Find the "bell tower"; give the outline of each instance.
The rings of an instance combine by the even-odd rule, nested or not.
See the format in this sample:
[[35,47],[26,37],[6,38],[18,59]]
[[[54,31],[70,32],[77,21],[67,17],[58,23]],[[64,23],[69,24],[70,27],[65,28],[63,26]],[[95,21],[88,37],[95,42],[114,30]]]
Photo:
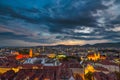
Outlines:
[[32,57],[33,57],[33,52],[31,48],[30,47],[29,56]]

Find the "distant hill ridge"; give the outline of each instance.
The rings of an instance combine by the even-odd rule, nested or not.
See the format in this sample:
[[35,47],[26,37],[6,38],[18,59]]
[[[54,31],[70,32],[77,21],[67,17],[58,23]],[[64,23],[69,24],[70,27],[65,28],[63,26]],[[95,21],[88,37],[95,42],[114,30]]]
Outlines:
[[120,42],[116,42],[118,43],[99,43],[91,45],[87,44],[88,45],[84,45],[81,47],[120,47]]
[[[61,44],[52,46],[53,47],[120,47],[120,42],[115,42],[117,43],[101,43],[91,44],[79,45],[65,45]],[[38,46],[36,47],[40,47],[42,46]],[[51,46],[50,45],[50,47],[51,47]]]
[[[47,46],[48,47],[101,47],[99,48],[104,47],[113,47],[120,48],[120,42],[115,42],[117,43],[100,43],[92,44],[78,45],[68,45],[58,44],[60,45]],[[39,46],[28,46],[31,47],[43,47],[45,45],[41,45]],[[17,47],[20,48],[17,46],[3,46],[6,47],[15,47],[13,48]],[[21,47],[23,47],[22,45]],[[25,47],[25,46],[24,45],[24,47]],[[26,47],[27,47],[27,46],[26,45]]]

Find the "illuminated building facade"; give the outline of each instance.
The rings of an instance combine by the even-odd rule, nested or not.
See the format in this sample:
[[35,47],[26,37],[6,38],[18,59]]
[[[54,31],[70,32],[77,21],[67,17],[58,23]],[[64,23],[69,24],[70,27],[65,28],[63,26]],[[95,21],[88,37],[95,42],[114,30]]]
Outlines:
[[27,54],[20,54],[16,56],[16,59],[20,59],[25,58],[33,57],[33,52],[31,48],[29,51],[29,55]]
[[88,64],[86,68],[85,69],[85,74],[87,74],[89,72],[95,72],[95,70],[93,66],[89,64]]
[[101,60],[105,60],[106,58],[106,56],[99,55],[101,54],[99,53],[93,53],[95,54],[90,54],[87,56],[88,60],[94,60],[92,61]]

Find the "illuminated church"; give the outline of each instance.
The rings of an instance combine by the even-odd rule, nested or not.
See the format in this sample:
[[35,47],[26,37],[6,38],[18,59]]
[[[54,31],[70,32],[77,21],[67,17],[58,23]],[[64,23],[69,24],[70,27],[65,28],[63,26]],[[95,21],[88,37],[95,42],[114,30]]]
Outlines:
[[33,52],[31,48],[29,51],[29,55],[27,54],[18,54],[16,57],[16,59],[20,59],[25,58],[33,57]]
[[101,60],[105,60],[106,58],[106,56],[100,55],[99,51],[98,53],[90,54],[87,55],[88,60],[94,60],[92,61]]

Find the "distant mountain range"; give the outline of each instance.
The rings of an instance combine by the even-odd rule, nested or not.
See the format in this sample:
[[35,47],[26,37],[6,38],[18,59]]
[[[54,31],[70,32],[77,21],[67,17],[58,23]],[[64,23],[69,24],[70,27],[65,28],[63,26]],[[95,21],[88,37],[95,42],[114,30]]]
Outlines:
[[[81,45],[83,46],[79,45],[63,45],[63,44],[51,46],[46,46],[49,47],[93,47],[102,48],[106,47],[104,48],[109,47],[111,47],[120,48],[120,42],[115,42],[117,43],[98,43],[91,45],[92,44]],[[44,47],[42,46],[29,46],[32,47]],[[5,46],[2,48],[7,47],[11,47],[13,46]],[[20,48],[18,46],[14,46],[13,48],[16,48],[14,47]],[[22,47],[22,46],[21,45],[21,47]],[[29,48],[29,47],[28,46],[28,48]]]
[[65,47],[71,47],[69,46],[74,47],[76,47],[74,46],[79,47],[101,47],[99,48],[104,47],[117,47],[118,48],[119,47],[120,49],[120,42],[116,42],[118,43],[98,43],[91,45],[92,44],[81,45],[83,46],[77,45],[55,45],[61,47],[67,46]]
[[92,45],[88,44],[81,46],[84,47],[120,47],[120,42],[116,42],[118,43],[99,43]]

